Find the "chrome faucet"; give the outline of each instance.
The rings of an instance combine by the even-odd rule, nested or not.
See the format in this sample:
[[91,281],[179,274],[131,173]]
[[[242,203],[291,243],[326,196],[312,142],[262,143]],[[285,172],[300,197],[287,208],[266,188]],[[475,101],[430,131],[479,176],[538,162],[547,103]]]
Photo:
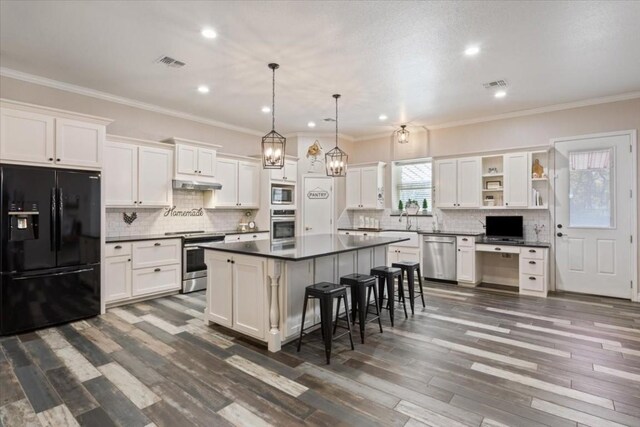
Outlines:
[[402,216],[405,215],[406,215],[406,230],[410,230],[412,225],[411,224],[409,215],[407,211],[403,211],[400,213],[399,222],[403,221],[402,220]]

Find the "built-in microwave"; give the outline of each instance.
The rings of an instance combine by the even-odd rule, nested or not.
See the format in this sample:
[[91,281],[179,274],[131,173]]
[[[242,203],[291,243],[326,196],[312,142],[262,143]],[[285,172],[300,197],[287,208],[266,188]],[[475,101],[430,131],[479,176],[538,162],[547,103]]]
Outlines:
[[271,189],[271,205],[295,205],[295,186],[291,185],[272,184]]

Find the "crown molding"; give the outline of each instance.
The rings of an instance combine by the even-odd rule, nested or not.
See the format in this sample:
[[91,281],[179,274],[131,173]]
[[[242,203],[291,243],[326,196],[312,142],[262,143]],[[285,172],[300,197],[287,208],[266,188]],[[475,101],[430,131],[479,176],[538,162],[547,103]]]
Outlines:
[[217,127],[242,133],[254,136],[263,136],[262,132],[256,130],[238,126],[175,110],[123,97],[92,89],[31,74],[4,67],[0,67],[0,76],[11,78],[47,87],[90,97],[127,106],[196,122]]
[[[623,101],[640,98],[640,91],[635,91],[616,95],[594,98],[572,102],[552,105],[538,108],[523,110],[500,114],[448,122],[434,125],[423,125],[422,127],[427,131],[443,129],[494,121],[511,118],[521,117],[571,109],[596,105]],[[390,136],[390,133],[378,133],[359,137],[355,137],[355,141],[365,141]]]
[[479,123],[526,116],[571,109],[589,106],[603,104],[640,98],[640,91],[635,91],[616,95],[594,98],[572,102],[559,104],[536,108],[517,111],[495,115],[449,122],[436,125],[426,126],[429,130],[442,129]]

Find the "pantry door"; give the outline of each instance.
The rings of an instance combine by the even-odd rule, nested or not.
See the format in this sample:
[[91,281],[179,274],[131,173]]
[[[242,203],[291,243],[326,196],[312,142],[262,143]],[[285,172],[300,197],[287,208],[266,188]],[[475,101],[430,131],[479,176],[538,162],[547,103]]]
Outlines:
[[635,243],[631,238],[635,216],[635,200],[632,192],[636,179],[634,167],[635,147],[635,134],[631,132],[617,132],[555,140],[555,218],[556,286],[557,290],[624,298],[630,298],[632,294],[632,283],[635,266]]
[[303,192],[302,196],[303,204],[303,216],[302,227],[304,235],[325,234],[329,234],[334,233],[333,216],[333,179],[329,177],[309,175],[310,176],[303,176]]

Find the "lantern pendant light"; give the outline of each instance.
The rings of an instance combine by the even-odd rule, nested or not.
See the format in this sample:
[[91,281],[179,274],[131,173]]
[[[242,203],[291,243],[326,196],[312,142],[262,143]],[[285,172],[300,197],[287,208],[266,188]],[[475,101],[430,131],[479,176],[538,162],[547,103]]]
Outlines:
[[325,157],[326,175],[333,177],[342,177],[346,176],[348,159],[348,155],[338,147],[338,100],[341,95],[335,93],[332,98],[335,98],[336,108],[336,115],[335,119],[336,127],[336,144],[333,149],[326,153]]
[[397,141],[400,144],[405,144],[409,142],[409,136],[410,132],[406,129],[406,125],[400,125],[401,129],[400,129],[396,131]]
[[284,166],[285,150],[286,138],[275,131],[275,70],[279,68],[279,64],[275,63],[271,63],[267,65],[272,71],[273,75],[272,80],[272,106],[271,110],[272,114],[272,130],[262,138],[262,147],[263,169],[282,169]]

